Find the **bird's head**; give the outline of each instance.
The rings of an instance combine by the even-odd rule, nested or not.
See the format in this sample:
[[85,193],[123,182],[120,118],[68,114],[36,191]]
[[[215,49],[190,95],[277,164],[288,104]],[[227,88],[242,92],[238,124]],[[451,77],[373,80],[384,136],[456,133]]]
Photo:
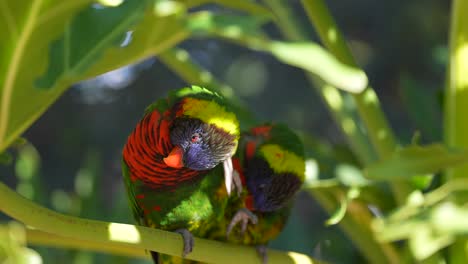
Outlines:
[[268,138],[257,147],[251,158],[247,157],[245,176],[248,190],[252,194],[255,210],[263,212],[271,212],[283,207],[292,199],[299,189],[304,180],[305,174],[305,162],[302,144],[298,137],[288,128],[282,125],[274,125],[268,132]]
[[209,170],[221,163],[231,163],[225,171],[230,168],[232,173],[232,167],[231,158],[234,154],[237,148],[239,137],[239,124],[235,114],[230,111],[223,98],[216,94],[208,90],[197,87],[191,87],[179,91],[177,100],[174,104],[173,110],[174,114],[173,121],[169,133],[170,138],[173,148],[164,160],[167,166],[176,168],[185,167],[195,170]]

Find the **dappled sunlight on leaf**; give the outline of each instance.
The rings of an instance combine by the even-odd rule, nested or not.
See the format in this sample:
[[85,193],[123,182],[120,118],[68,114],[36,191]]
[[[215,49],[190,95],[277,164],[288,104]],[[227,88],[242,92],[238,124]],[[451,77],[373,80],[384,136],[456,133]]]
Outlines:
[[468,76],[466,73],[466,71],[468,67],[468,40],[464,39],[463,43],[460,43],[455,52],[455,57],[457,61],[455,63],[459,65],[460,66],[453,70],[456,77],[457,75],[457,86],[459,86],[459,89],[464,89],[462,90],[468,89]]
[[110,223],[108,227],[109,237],[110,240],[115,241],[131,243],[139,243],[141,240],[139,231],[133,226],[124,224],[114,223]]
[[104,6],[114,7],[118,6],[123,3],[124,0],[98,0],[98,3],[102,4]]
[[314,263],[308,256],[294,252],[287,252],[288,256],[292,259],[293,262],[291,263],[298,264],[312,264]]
[[177,14],[182,14],[186,10],[184,5],[182,3],[175,1],[165,0],[167,1],[156,1],[154,7],[155,14],[162,17],[169,16]]

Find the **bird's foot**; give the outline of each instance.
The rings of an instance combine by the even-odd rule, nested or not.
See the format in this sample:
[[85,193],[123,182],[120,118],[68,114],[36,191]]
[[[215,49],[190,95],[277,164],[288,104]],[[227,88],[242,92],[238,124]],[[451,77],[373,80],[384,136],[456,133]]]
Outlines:
[[240,208],[236,213],[229,224],[227,228],[226,234],[226,238],[229,238],[229,236],[233,228],[240,222],[241,222],[241,235],[243,235],[247,229],[247,225],[249,221],[254,225],[258,223],[258,217],[246,208]]
[[182,257],[185,258],[187,254],[191,253],[193,249],[194,243],[194,238],[192,234],[186,229],[178,229],[173,232],[175,232],[181,234],[183,238],[184,246],[183,250]]
[[268,260],[267,250],[267,246],[265,245],[260,245],[256,246],[257,253],[262,260],[262,264],[267,264]]

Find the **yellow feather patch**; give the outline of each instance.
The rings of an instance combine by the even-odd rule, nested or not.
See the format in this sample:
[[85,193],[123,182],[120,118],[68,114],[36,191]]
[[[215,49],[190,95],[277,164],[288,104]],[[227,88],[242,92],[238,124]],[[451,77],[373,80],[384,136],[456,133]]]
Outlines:
[[269,165],[270,165],[274,172],[279,173],[293,173],[299,177],[302,182],[305,177],[305,161],[301,158],[295,154],[289,151],[283,149],[279,146],[275,144],[267,144],[260,147],[259,151],[267,161]]
[[199,119],[206,123],[214,125],[232,135],[239,136],[239,124],[237,119],[234,113],[226,111],[226,109],[215,102],[193,98],[185,98],[183,106],[183,114],[185,115],[194,117]]

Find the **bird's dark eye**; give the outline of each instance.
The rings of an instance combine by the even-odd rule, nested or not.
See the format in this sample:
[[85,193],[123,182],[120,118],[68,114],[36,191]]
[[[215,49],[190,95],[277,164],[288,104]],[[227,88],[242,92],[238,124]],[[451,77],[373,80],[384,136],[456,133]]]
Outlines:
[[200,138],[200,137],[199,133],[194,133],[192,136],[191,141],[192,143],[196,143],[199,142]]

